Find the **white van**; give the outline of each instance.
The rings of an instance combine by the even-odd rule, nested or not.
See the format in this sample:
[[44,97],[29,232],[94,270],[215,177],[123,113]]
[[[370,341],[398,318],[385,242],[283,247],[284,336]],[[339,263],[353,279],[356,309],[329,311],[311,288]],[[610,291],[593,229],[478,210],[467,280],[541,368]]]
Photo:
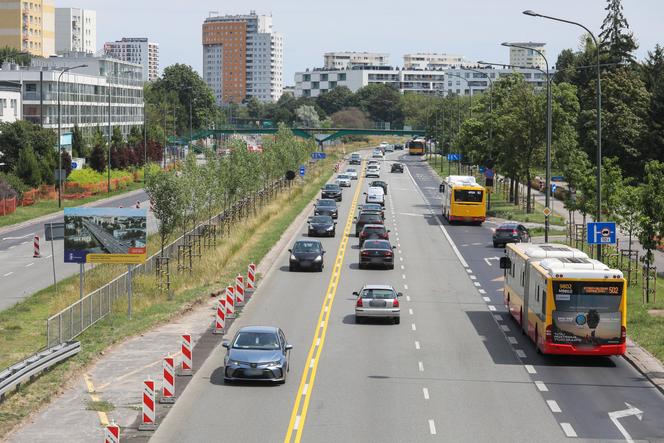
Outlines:
[[372,203],[379,204],[384,206],[385,201],[384,196],[384,192],[383,188],[379,187],[369,187],[367,192],[365,193],[366,197],[365,199],[365,203]]

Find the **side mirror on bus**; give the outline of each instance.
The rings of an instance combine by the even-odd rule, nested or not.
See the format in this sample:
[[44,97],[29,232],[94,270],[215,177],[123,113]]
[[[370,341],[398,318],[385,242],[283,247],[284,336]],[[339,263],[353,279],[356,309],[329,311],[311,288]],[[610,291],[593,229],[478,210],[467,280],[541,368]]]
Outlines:
[[499,265],[500,269],[510,269],[511,267],[511,260],[509,257],[505,256],[500,258]]

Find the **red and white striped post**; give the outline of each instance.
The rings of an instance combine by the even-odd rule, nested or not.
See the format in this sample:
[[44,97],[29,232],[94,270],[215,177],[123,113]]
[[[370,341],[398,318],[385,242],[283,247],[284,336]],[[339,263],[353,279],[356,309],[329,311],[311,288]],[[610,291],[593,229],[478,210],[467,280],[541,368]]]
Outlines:
[[163,361],[163,373],[162,394],[160,398],[159,403],[166,404],[174,403],[176,398],[175,389],[175,373],[174,358],[171,356],[166,356]]
[[33,258],[41,258],[40,251],[40,237],[38,236],[34,236],[33,243],[34,247]]
[[256,270],[256,266],[254,263],[250,263],[248,266],[246,291],[249,292],[253,292],[255,289],[256,285],[255,276]]
[[236,304],[239,306],[243,306],[245,301],[244,296],[244,277],[240,274],[238,274],[236,278],[235,291],[235,296]]
[[234,292],[234,287],[229,285],[226,289],[226,317],[227,319],[234,318],[234,303],[235,299]]
[[223,297],[218,300],[216,310],[215,327],[213,331],[212,330],[213,334],[224,334],[225,330],[225,323],[226,313],[225,298]]
[[191,334],[182,334],[181,347],[182,360],[179,375],[184,376],[189,376],[193,375],[193,367],[192,354],[193,347],[192,342],[192,338]]
[[105,427],[104,436],[104,443],[120,443],[120,427],[113,421]]
[[142,409],[142,418],[138,428],[140,430],[152,431],[156,429],[156,415],[155,392],[155,386],[154,382],[149,378],[143,382]]

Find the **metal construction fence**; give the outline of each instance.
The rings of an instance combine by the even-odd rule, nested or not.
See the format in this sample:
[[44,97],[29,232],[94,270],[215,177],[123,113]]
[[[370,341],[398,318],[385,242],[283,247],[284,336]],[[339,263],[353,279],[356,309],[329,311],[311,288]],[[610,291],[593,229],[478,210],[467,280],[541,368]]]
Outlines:
[[[125,272],[108,283],[97,289],[49,318],[46,327],[46,348],[70,341],[112,312],[113,303],[120,298],[128,295],[129,279],[129,272]],[[227,209],[182,235],[164,248],[164,255],[171,258],[177,255],[179,245],[192,244],[186,242],[192,238],[206,237],[210,235],[209,225],[218,226],[219,237],[223,237],[225,231],[230,233],[232,223],[237,222],[254,214],[257,208],[270,201],[273,197],[287,186],[286,179],[280,179],[251,194],[244,198],[238,200]],[[148,258],[145,263],[132,267],[132,273],[152,273],[156,271],[161,250]]]

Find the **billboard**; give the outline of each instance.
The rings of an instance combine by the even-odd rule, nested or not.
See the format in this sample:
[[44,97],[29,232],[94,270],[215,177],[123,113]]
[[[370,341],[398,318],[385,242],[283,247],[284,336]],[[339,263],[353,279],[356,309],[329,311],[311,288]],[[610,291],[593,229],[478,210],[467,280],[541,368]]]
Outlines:
[[64,262],[69,263],[101,263],[124,264],[139,264],[145,262],[147,255],[147,209],[127,208],[101,208],[93,207],[87,208],[79,207],[77,208],[65,208],[64,213],[65,236],[64,245]]

